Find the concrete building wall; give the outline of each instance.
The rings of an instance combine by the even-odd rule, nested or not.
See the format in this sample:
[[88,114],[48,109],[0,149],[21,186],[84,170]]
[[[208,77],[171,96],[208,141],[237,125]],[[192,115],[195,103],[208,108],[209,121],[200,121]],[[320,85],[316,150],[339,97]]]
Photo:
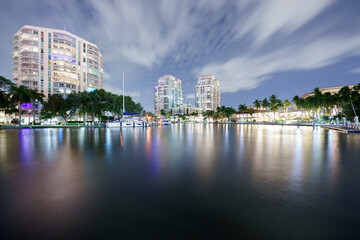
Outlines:
[[171,75],[166,74],[158,79],[158,83],[154,90],[154,106],[155,114],[159,114],[161,110],[162,109],[168,112],[169,112],[171,108],[176,107],[182,106],[183,104],[183,98],[182,83],[180,79],[178,79]]
[[63,30],[54,29],[25,25],[13,37],[13,55],[14,65],[13,80],[20,84],[37,90],[42,93],[47,97],[50,94],[68,94],[72,92],[90,91],[102,88],[103,82],[103,58],[97,46],[94,44],[68,32]]
[[195,106],[201,108],[203,112],[210,110],[211,110],[215,111],[221,104],[220,89],[219,80],[217,80],[213,74],[209,74],[211,75],[203,75],[199,77],[198,83],[196,87],[195,102],[196,100]]

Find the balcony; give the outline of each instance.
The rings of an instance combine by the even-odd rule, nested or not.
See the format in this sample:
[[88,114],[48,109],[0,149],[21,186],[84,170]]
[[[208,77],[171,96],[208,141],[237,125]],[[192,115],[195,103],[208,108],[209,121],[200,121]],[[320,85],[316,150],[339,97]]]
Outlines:
[[20,53],[27,52],[36,52],[36,54],[39,50],[38,47],[22,47],[20,51]]
[[21,65],[20,69],[24,69],[37,70],[38,72],[39,68],[38,70],[38,65],[34,65],[33,64],[29,65]]
[[19,40],[20,42],[27,41],[39,41],[39,38],[35,36],[28,34],[22,34]]
[[38,60],[36,59],[30,60],[32,59],[27,60],[23,60],[23,59],[19,62],[22,64],[38,64]]
[[39,80],[38,76],[22,76],[19,78],[22,82],[22,80],[33,81],[39,81]]
[[38,55],[37,54],[35,55],[30,53],[26,54],[28,53],[23,53],[20,55],[22,59],[25,58],[29,58],[38,59]]

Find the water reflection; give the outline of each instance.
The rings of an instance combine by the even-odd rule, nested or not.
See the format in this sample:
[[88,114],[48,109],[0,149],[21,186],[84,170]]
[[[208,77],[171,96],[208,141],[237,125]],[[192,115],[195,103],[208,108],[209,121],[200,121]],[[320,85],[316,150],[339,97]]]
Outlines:
[[[290,232],[305,237],[302,229],[307,228],[304,224],[310,222],[319,229],[323,229],[329,221],[352,233],[353,217],[352,211],[360,210],[353,204],[345,204],[344,196],[351,196],[351,202],[360,202],[360,196],[353,190],[359,188],[358,174],[360,154],[358,135],[347,135],[318,128],[269,126],[208,124],[178,124],[169,126],[129,129],[46,129],[36,130],[28,129],[0,131],[0,194],[3,198],[1,207],[8,209],[6,217],[8,226],[17,227],[22,224],[28,225],[29,232],[41,232],[49,229],[70,230],[84,224],[90,228],[109,221],[129,224],[143,222],[151,226],[149,219],[154,219],[171,228],[183,224],[196,224],[195,219],[203,222],[208,214],[218,229],[230,228],[225,222],[232,222],[235,234],[244,223],[280,236],[276,229],[287,229],[288,224],[292,224],[287,236],[292,236]],[[29,228],[32,222],[49,228]],[[325,231],[320,231],[320,237],[332,237]],[[173,215],[179,216],[174,223],[167,221]],[[332,209],[337,209],[336,219],[332,214]],[[309,232],[319,234],[311,228]],[[111,210],[104,208],[110,204]],[[317,216],[313,212],[325,214]],[[18,221],[20,214],[23,222]]]

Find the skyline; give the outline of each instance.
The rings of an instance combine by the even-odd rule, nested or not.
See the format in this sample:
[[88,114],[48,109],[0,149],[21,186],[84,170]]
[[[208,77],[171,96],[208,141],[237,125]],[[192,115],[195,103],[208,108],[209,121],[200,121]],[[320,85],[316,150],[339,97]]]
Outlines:
[[[147,111],[153,111],[153,90],[159,77],[169,73],[183,81],[184,101],[194,104],[194,94],[198,76],[204,74],[213,74],[219,79],[222,96],[222,105],[235,106],[244,103],[251,105],[253,101],[274,94],[283,99],[310,92],[316,87],[328,87],[355,84],[359,83],[360,71],[360,18],[357,14],[360,10],[360,3],[353,1],[320,0],[316,1],[281,0],[245,1],[234,2],[222,1],[179,1],[175,3],[164,1],[143,2],[133,1],[98,2],[94,0],[86,1],[19,1],[13,2],[5,0],[0,20],[7,23],[0,38],[1,50],[1,74],[12,80],[12,36],[24,25],[30,25],[61,29],[66,25],[66,31],[97,44],[104,57],[104,90],[122,93],[122,70],[125,70],[125,92],[142,104]],[[42,8],[36,8],[40,3]]]

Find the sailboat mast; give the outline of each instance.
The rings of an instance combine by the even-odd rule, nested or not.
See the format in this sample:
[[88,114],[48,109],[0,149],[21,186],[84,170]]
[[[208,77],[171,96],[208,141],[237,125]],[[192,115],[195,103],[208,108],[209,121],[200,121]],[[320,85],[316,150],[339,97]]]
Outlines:
[[125,106],[124,93],[124,70],[123,72],[123,115],[125,112]]

